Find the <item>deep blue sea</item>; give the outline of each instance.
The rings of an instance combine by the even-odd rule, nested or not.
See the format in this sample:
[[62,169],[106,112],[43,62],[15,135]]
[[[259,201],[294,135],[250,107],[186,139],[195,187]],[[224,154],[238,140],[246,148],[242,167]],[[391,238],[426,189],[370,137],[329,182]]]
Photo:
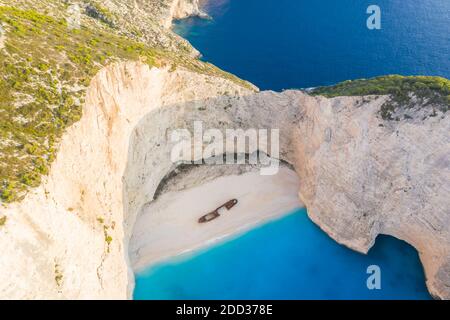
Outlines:
[[[193,254],[184,255],[151,267],[137,275],[134,299],[430,299],[425,284],[424,274],[415,249],[404,242],[387,236],[379,236],[374,246],[367,255],[360,254],[336,243],[310,221],[304,208],[282,218],[259,227],[233,239]],[[367,268],[372,265],[379,265],[381,273],[381,290],[369,290],[366,284],[368,276]]]
[[[203,59],[212,63],[253,83],[262,89],[278,90],[293,88],[303,88],[333,84],[345,80],[370,77],[387,74],[418,75],[434,75],[450,78],[450,0],[226,0],[208,0],[207,10],[214,19],[210,21],[194,18],[175,23],[175,31],[190,41],[203,55]],[[366,25],[368,5],[377,4],[381,10],[381,30],[369,30]]]
[[[291,88],[303,88],[332,84],[349,79],[364,78],[387,74],[418,75],[435,75],[450,78],[450,1],[446,0],[294,0],[209,0],[206,9],[214,20],[190,18],[175,23],[174,30],[187,39],[203,54],[202,58],[255,84],[262,89],[281,90]],[[423,271],[416,251],[405,242],[382,235],[366,257],[337,244],[309,220],[303,209],[290,215],[248,232],[234,239],[191,255],[185,255],[151,267],[136,276],[135,299],[431,299],[426,289]],[[373,3],[381,7],[381,30],[370,30],[366,27],[367,7]],[[381,267],[381,290],[367,290],[367,268],[370,264]]]

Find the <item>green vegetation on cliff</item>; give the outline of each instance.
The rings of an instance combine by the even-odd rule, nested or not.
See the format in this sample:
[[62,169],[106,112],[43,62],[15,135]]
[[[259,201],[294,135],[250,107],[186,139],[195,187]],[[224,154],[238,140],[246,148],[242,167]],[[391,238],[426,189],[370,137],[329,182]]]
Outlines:
[[[38,2],[30,0],[5,0],[11,6],[0,6],[0,202],[12,202],[22,199],[29,187],[39,186],[43,175],[47,175],[51,164],[55,157],[59,140],[66,129],[81,118],[86,89],[94,75],[103,67],[113,62],[127,60],[142,61],[152,66],[165,67],[171,70],[181,67],[203,74],[216,76],[231,80],[249,89],[253,88],[250,84],[209,64],[192,57],[189,49],[173,52],[129,38],[120,23],[124,20],[117,11],[111,12],[96,0],[86,0],[82,9],[83,18],[80,28],[70,28],[66,20],[68,4],[62,1],[47,0]],[[422,105],[437,108],[443,112],[448,111],[450,103],[450,81],[439,77],[416,77],[387,76],[364,80],[347,81],[334,86],[317,88],[311,94],[329,97],[363,95],[391,95],[392,99],[384,104],[380,111],[382,118],[390,120],[398,118],[396,112],[399,107],[417,104],[417,98]],[[139,29],[131,34],[141,33]]]
[[97,1],[91,1],[88,1],[88,4],[86,8],[86,14],[91,17],[100,21],[106,24],[112,28],[114,28],[116,24],[116,18],[109,10],[104,7]]
[[350,80],[332,86],[315,88],[311,93],[314,95],[320,95],[328,97],[349,96],[382,95],[390,95],[391,99],[382,106],[380,113],[383,119],[388,120],[394,120],[393,116],[399,107],[411,107],[418,104],[424,107],[431,106],[429,107],[436,108],[445,113],[450,109],[450,80],[441,77],[421,76],[410,76],[390,75],[370,79]]
[[[64,18],[58,18],[40,13],[34,10],[21,10],[14,7],[0,6],[0,24],[4,40],[4,47],[0,49],[0,201],[10,202],[22,199],[28,187],[34,187],[40,184],[42,175],[48,174],[50,165],[55,156],[58,142],[66,128],[80,119],[86,90],[93,76],[103,67],[115,61],[129,60],[144,61],[150,65],[159,67],[166,66],[173,70],[178,66],[200,73],[218,76],[235,81],[244,86],[249,84],[213,66],[183,54],[178,54],[151,47],[120,35],[108,25],[102,28],[83,24],[79,29],[71,29]],[[103,10],[100,18],[106,16]]]

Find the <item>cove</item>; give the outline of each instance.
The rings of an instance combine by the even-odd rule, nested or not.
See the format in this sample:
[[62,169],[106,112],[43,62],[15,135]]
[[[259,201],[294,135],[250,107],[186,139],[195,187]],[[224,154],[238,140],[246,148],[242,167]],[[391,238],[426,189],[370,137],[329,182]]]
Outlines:
[[[382,16],[382,30],[369,30],[366,26],[366,9],[373,1],[335,0],[312,1],[308,0],[209,0],[205,10],[214,18],[210,20],[191,18],[175,22],[174,30],[193,44],[203,55],[202,59],[253,83],[263,90],[281,90],[291,88],[305,88],[332,84],[349,79],[366,78],[388,74],[450,76],[448,17],[450,13],[450,2],[441,0],[405,1],[377,0]],[[380,235],[368,255],[362,255],[336,243],[308,219],[304,208],[285,217],[252,230],[233,239],[194,253],[177,257],[149,267],[136,275],[135,299],[431,299],[425,285],[425,277],[416,251],[403,241]],[[367,267],[377,265],[381,272],[381,290],[367,289]]]
[[[404,242],[387,236],[379,236],[374,246],[367,255],[360,254],[338,244],[330,238],[308,218],[305,209],[300,209],[282,218],[258,227],[235,238],[206,249],[180,256],[152,266],[137,275],[134,299],[430,299],[425,284],[424,274],[415,249]],[[381,290],[368,290],[367,285],[368,274],[366,269],[372,265],[378,265],[381,271]]]

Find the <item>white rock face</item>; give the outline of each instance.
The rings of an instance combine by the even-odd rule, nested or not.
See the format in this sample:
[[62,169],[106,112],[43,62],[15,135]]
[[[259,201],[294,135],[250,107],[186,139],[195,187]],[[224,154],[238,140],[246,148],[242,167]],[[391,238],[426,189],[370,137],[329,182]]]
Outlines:
[[[171,9],[172,14],[170,15],[175,19],[181,19],[186,18],[192,16],[197,16],[202,17],[207,19],[208,15],[200,9],[199,0],[177,0],[173,2]],[[173,20],[170,19],[166,24],[169,28]]]
[[0,49],[3,49],[4,48],[4,44],[6,36],[5,37],[5,32],[1,24],[0,25]]
[[135,37],[137,30],[138,37],[141,41],[145,42],[151,46],[160,46],[170,51],[177,52],[181,51],[186,52],[190,52],[192,56],[196,56],[200,53],[191,46],[189,42],[169,30],[171,28],[173,19],[182,19],[190,16],[209,17],[206,13],[201,10],[199,0],[136,0],[132,1],[114,0],[103,0],[102,5],[115,15],[118,20],[116,24],[120,30],[129,36]]
[[[166,160],[154,168],[138,169],[132,165],[134,154],[130,157],[129,153],[135,150],[135,145],[145,145],[144,152],[154,148],[153,141],[160,137],[135,137],[140,133],[135,129],[145,116],[151,117],[151,112],[157,113],[166,106],[178,103],[215,98],[221,92],[229,91],[244,94],[249,92],[226,80],[180,71],[170,73],[166,70],[150,69],[147,65],[136,63],[128,63],[109,67],[101,71],[92,81],[88,91],[82,119],[68,130],[62,140],[56,161],[52,165],[51,172],[40,187],[34,190],[21,202],[1,210],[7,217],[7,223],[0,228],[0,245],[2,249],[2,257],[0,261],[0,298],[11,299],[33,299],[68,298],[73,299],[126,298],[130,296],[133,284],[133,275],[127,264],[128,256],[127,243],[134,221],[133,203],[127,204],[128,198],[151,199],[151,194],[127,195],[129,186],[144,187],[143,192],[150,192],[157,187],[159,177],[166,176],[172,165]],[[157,180],[147,181],[145,187],[141,184],[141,176],[151,170]],[[166,116],[181,117],[183,113],[173,114]],[[128,177],[124,177],[125,170],[130,173]]]
[[379,102],[365,103],[358,107],[353,98],[339,98],[321,102],[314,107],[306,104],[294,136],[303,137],[296,140],[296,169],[301,179],[300,197],[307,206],[309,215],[319,226],[339,242],[361,252],[367,252],[378,234],[392,235],[413,245],[418,251],[426,273],[428,287],[433,296],[450,299],[450,200],[448,196],[450,189],[450,120],[448,113],[422,120],[420,115],[414,120],[385,122],[378,117]]
[[365,253],[380,233],[392,235],[410,243],[418,250],[426,272],[428,287],[435,296],[450,299],[449,259],[450,229],[450,166],[449,115],[439,115],[433,118],[385,123],[377,114],[385,98],[339,98],[329,99],[309,96],[299,91],[253,93],[227,80],[179,70],[171,72],[136,63],[122,63],[103,69],[93,80],[88,91],[83,118],[64,135],[57,158],[47,179],[21,203],[12,205],[2,211],[8,218],[6,225],[0,228],[0,245],[3,249],[0,264],[0,298],[78,298],[130,298],[133,287],[133,274],[129,265],[128,248],[137,214],[151,201],[160,183],[177,166],[170,161],[171,145],[167,133],[176,128],[191,128],[194,120],[202,120],[205,126],[212,128],[280,128],[280,158],[293,165],[300,178],[300,197],[315,222],[337,241]]

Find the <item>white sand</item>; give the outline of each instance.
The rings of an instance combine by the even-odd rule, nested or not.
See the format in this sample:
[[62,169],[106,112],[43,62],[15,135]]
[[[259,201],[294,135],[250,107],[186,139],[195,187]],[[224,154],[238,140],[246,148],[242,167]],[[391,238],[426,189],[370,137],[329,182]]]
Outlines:
[[[259,171],[236,175],[221,177],[200,186],[177,192],[169,192],[163,195],[143,209],[138,218],[130,244],[130,257],[133,268],[138,271],[154,263],[210,244],[253,227],[258,224],[284,215],[302,206],[298,197],[299,181],[295,172],[283,166],[277,175],[271,176],[260,176]],[[229,211],[225,210],[219,218],[210,222],[202,224],[197,223],[198,218],[234,198],[238,199],[239,203]]]

